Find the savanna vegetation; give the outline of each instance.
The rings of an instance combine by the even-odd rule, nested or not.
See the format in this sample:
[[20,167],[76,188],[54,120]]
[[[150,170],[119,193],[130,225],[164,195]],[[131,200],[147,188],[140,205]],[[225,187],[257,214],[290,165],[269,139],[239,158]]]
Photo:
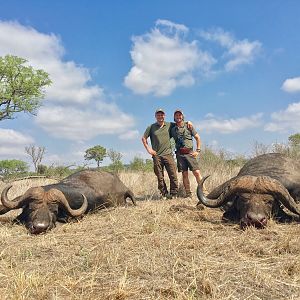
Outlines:
[[[221,221],[222,212],[217,209],[205,209],[200,211],[195,209],[196,199],[187,201],[183,198],[172,200],[159,200],[156,179],[153,173],[136,167],[148,164],[136,158],[132,161],[133,169],[127,168],[119,171],[119,175],[124,183],[133,190],[139,201],[137,207],[132,206],[101,210],[67,224],[61,224],[46,234],[37,236],[29,235],[25,227],[11,223],[18,212],[11,212],[1,216],[0,229],[1,258],[0,271],[2,277],[0,283],[0,292],[2,299],[300,299],[300,223],[280,224],[272,220],[265,229],[259,230],[251,228],[241,231],[238,224],[226,223]],[[208,190],[235,175],[244,161],[243,157],[229,158],[225,152],[215,153],[209,149],[202,151],[201,162],[203,174],[213,174],[207,184]],[[22,194],[31,186],[38,186],[58,181],[50,178],[31,178],[13,182],[13,187],[9,193],[10,198]],[[191,177],[194,192],[196,188],[195,180]],[[0,191],[6,185],[0,182]]]

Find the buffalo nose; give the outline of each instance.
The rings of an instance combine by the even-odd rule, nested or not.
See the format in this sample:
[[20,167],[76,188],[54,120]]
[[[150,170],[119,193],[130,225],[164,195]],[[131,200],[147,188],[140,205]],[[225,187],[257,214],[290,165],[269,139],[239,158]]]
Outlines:
[[31,232],[34,234],[38,234],[44,232],[48,229],[48,225],[45,223],[35,223],[32,225]]
[[248,213],[246,216],[246,221],[248,225],[251,225],[259,228],[264,227],[267,225],[267,219],[264,215],[260,214],[254,214]]

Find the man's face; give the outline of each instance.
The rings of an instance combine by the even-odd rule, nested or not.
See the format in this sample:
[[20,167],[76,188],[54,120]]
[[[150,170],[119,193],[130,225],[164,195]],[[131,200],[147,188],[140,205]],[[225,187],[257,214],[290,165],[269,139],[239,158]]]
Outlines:
[[178,112],[176,112],[174,116],[174,119],[176,123],[181,123],[183,121],[183,117],[182,113]]
[[165,118],[165,114],[162,112],[157,112],[155,115],[157,122],[163,122]]

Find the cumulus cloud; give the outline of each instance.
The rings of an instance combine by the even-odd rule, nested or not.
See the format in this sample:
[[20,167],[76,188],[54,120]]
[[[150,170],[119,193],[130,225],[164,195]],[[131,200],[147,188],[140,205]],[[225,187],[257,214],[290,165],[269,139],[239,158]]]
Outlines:
[[16,157],[25,156],[24,147],[34,143],[34,139],[30,136],[22,133],[21,132],[10,129],[0,129],[0,158],[1,156],[5,156]]
[[10,54],[26,58],[32,66],[43,69],[49,73],[53,83],[47,90],[46,98],[51,101],[64,102],[88,103],[91,99],[98,98],[102,95],[103,89],[96,85],[88,85],[91,78],[88,70],[81,66],[77,65],[72,61],[63,62],[63,57],[65,50],[59,37],[53,34],[46,34],[39,32],[32,28],[24,26],[16,22],[0,22],[0,56]]
[[118,134],[130,130],[134,123],[132,117],[124,113],[113,103],[109,103],[105,100],[105,96],[103,90],[99,85],[91,84],[91,76],[89,70],[77,64],[73,61],[64,61],[63,56],[65,52],[63,45],[60,38],[53,34],[47,34],[39,32],[33,28],[24,26],[16,22],[6,22],[0,21],[0,56],[10,54],[26,58],[32,66],[43,69],[49,73],[53,82],[46,92],[46,101],[44,101],[44,106],[40,108],[37,114],[36,123],[53,136],[74,140],[78,140],[85,141],[97,135],[106,134]]
[[104,107],[98,107],[81,109],[74,107],[65,108],[61,106],[47,107],[42,107],[37,114],[36,122],[39,125],[52,136],[77,141],[86,141],[98,135],[119,133],[123,133],[128,128],[134,125],[134,121],[133,118],[123,113],[115,106],[109,104],[109,115],[100,110]]
[[252,128],[258,127],[262,125],[262,113],[258,113],[249,117],[245,117],[234,119],[221,119],[210,117],[212,118],[207,118],[199,122],[195,122],[195,127],[202,131],[203,130],[209,133],[214,132],[225,134],[235,133],[241,131]]
[[223,29],[218,28],[213,30],[207,31],[201,31],[200,36],[206,40],[211,41],[217,42],[220,46],[226,49],[226,52],[222,55],[226,60],[224,67],[226,71],[233,71],[237,69],[242,65],[251,64],[260,52],[262,48],[262,44],[258,41],[249,41],[248,39],[238,40],[230,33],[223,30]]
[[154,28],[150,32],[140,36],[132,37],[133,45],[131,52],[131,57],[134,65],[124,80],[124,84],[135,93],[140,94],[147,94],[152,93],[157,96],[165,96],[170,94],[176,88],[180,86],[186,87],[195,84],[195,79],[193,73],[196,69],[200,70],[205,73],[209,71],[216,60],[210,54],[199,49],[196,41],[188,42],[184,35],[189,31],[186,26],[166,20],[158,20]]
[[285,91],[289,93],[295,93],[300,92],[300,77],[296,77],[294,78],[290,78],[285,80],[281,88]]
[[300,102],[296,102],[298,103],[293,103],[289,105],[288,106],[285,110],[280,110],[282,111],[272,113],[271,117],[272,121],[271,123],[266,124],[265,129],[266,131],[277,132],[285,132],[291,130],[297,132],[299,131],[300,125]]

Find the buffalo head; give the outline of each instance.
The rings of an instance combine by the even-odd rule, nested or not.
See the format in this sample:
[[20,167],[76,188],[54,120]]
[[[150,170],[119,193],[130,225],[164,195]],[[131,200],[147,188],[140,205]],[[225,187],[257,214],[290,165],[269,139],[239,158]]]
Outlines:
[[34,187],[27,190],[23,195],[19,196],[12,200],[9,200],[7,194],[12,185],[11,185],[2,190],[1,199],[3,207],[0,211],[0,215],[10,210],[22,208],[23,210],[21,214],[18,218],[28,228],[31,233],[36,234],[42,233],[54,227],[58,216],[59,208],[62,208],[68,212],[71,216],[76,217],[80,216],[86,211],[88,204],[86,197],[82,194],[83,200],[82,206],[78,209],[72,209],[63,193],[60,190],[52,188],[46,192],[43,187]]
[[246,175],[244,176],[239,176],[228,181],[221,186],[215,189],[217,193],[213,191],[207,196],[204,195],[203,190],[203,186],[204,182],[209,176],[203,178],[197,188],[197,195],[199,200],[198,204],[201,203],[208,207],[214,208],[222,206],[225,210],[224,217],[233,220],[239,220],[242,228],[249,226],[254,226],[258,228],[262,228],[266,226],[268,219],[272,216],[277,217],[277,215],[281,205],[283,206],[296,215],[300,215],[300,208],[285,187],[277,180],[267,176],[256,176]]

